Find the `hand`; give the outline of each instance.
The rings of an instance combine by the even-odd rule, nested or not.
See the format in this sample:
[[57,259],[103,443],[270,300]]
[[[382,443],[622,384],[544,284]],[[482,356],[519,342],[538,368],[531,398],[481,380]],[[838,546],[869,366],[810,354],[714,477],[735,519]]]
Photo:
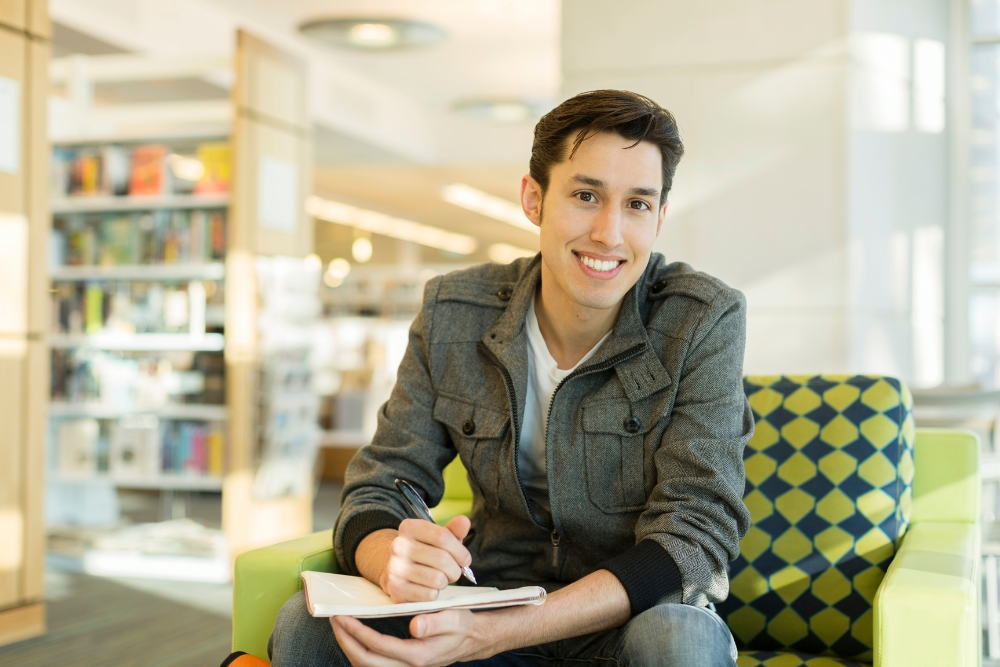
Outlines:
[[406,519],[400,524],[398,534],[390,544],[388,561],[379,581],[381,587],[394,603],[436,600],[438,593],[450,583],[454,583],[462,576],[461,567],[471,565],[471,555],[462,542],[472,524],[466,516],[457,516],[443,527],[430,522],[416,519]]
[[468,610],[451,609],[436,613],[417,616],[411,620],[409,630],[414,639],[402,639],[381,634],[352,617],[338,616],[330,619],[338,644],[354,667],[436,667],[470,660],[490,657],[492,653],[483,650],[487,642],[477,626],[477,615]]

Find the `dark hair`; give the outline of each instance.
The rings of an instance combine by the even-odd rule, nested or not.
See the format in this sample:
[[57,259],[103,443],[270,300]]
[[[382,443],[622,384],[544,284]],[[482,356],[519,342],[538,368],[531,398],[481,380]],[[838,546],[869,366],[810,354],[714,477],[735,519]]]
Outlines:
[[[542,187],[543,193],[548,189],[551,167],[565,159],[571,159],[585,139],[601,132],[611,132],[634,142],[630,148],[645,140],[660,148],[662,159],[662,188],[660,203],[664,202],[671,187],[674,173],[684,151],[676,121],[672,114],[647,97],[629,91],[613,90],[598,90],[579,94],[565,101],[542,117],[535,126],[534,138],[528,172]],[[567,138],[576,131],[569,154],[565,155]]]

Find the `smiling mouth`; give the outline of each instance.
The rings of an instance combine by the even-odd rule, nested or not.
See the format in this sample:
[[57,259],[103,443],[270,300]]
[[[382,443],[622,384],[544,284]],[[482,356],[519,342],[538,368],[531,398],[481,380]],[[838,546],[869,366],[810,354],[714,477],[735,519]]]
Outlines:
[[599,272],[608,272],[617,268],[621,264],[626,260],[601,260],[579,253],[573,252],[583,264],[592,269]]

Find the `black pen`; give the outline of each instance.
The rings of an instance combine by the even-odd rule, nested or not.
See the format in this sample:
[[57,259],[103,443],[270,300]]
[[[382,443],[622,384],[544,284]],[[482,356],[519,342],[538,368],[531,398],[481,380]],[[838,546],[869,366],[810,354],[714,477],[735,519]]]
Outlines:
[[[413,486],[405,480],[395,478],[394,483],[396,488],[404,498],[411,509],[419,518],[433,523],[433,519],[430,511],[423,499]],[[461,569],[464,576],[473,584],[477,584],[474,574],[469,566],[464,566]]]

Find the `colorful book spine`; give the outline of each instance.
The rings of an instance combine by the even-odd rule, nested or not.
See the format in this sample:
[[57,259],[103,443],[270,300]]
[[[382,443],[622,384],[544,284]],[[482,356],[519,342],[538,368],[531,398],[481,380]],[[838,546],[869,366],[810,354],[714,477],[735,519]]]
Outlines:
[[217,426],[213,426],[208,435],[208,472],[214,476],[220,476],[223,474],[224,460],[224,450],[223,431]]
[[197,157],[201,162],[204,168],[204,173],[195,185],[194,190],[195,194],[225,193],[229,191],[231,179],[231,153],[229,145],[225,143],[201,144],[197,150]]
[[129,184],[129,195],[157,195],[164,193],[165,179],[164,171],[167,154],[167,146],[156,144],[135,147],[132,152],[131,172]]

